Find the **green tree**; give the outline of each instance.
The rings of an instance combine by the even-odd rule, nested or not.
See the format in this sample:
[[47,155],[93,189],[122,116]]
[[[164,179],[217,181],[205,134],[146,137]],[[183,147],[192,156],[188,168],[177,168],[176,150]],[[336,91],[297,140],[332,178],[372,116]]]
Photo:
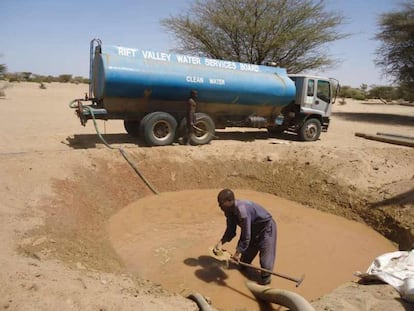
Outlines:
[[0,64],[0,78],[3,78],[5,73],[7,72],[7,68],[5,64]]
[[398,90],[399,98],[402,98],[409,101],[414,102],[414,93],[412,85],[413,84],[402,82],[399,86]]
[[349,86],[341,86],[338,96],[344,98],[351,98],[357,100],[362,100],[366,99],[366,92],[367,86],[366,84],[362,84],[360,88],[353,88]]
[[361,83],[360,90],[361,90],[365,93],[366,93],[368,89],[368,85],[364,83],[362,85]]
[[59,75],[57,81],[59,82],[66,83],[71,81],[72,79],[72,75],[70,74],[61,74],[63,75]]
[[382,42],[377,51],[376,65],[382,67],[384,75],[393,77],[394,82],[407,84],[414,88],[414,1],[409,0],[401,4],[400,10],[381,15],[379,22],[379,30],[375,38]]
[[179,45],[175,51],[214,58],[259,64],[273,62],[278,66],[287,68],[290,73],[297,73],[305,70],[331,66],[336,62],[327,55],[327,44],[347,36],[338,32],[337,28],[343,24],[344,18],[338,13],[326,12],[324,0],[208,0],[202,1],[196,0],[190,7],[188,12],[177,16],[164,19],[161,23],[164,28],[175,36]]
[[23,80],[26,81],[30,81],[30,80],[32,76],[32,72],[22,72],[20,73]]
[[399,89],[395,87],[391,86],[374,86],[376,85],[372,86],[368,93],[368,97],[371,98],[375,98],[387,100],[394,100],[398,99],[400,95],[399,93]]
[[346,98],[350,98],[351,96],[351,92],[352,88],[350,86],[344,85],[340,88],[338,96],[341,97]]
[[[4,64],[0,64],[0,79],[3,79],[5,74],[6,74],[7,70],[7,66]],[[0,54],[0,58],[1,57],[4,55]]]

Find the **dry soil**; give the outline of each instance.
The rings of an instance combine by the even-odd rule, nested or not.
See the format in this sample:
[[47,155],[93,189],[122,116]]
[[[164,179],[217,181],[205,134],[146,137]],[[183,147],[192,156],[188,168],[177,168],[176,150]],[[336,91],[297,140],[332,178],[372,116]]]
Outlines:
[[[1,128],[0,151],[0,249],[0,308],[14,310],[197,310],[195,303],[185,297],[193,291],[211,297],[213,307],[225,310],[259,310],[243,285],[244,280],[256,276],[239,274],[235,269],[226,269],[209,257],[208,248],[216,242],[224,228],[223,218],[215,203],[215,194],[223,187],[233,188],[242,197],[260,202],[271,210],[279,224],[277,271],[294,276],[306,275],[304,283],[297,290],[287,281],[273,277],[272,287],[294,290],[307,298],[317,310],[409,310],[411,306],[403,302],[393,288],[384,284],[359,284],[352,272],[366,269],[376,257],[389,250],[413,248],[414,237],[414,148],[369,140],[355,136],[356,131],[371,134],[381,132],[414,136],[414,107],[347,100],[346,104],[336,103],[329,130],[317,142],[305,143],[297,141],[293,135],[269,137],[266,131],[232,128],[216,132],[217,138],[205,146],[172,146],[152,148],[126,134],[120,121],[98,121],[99,130],[114,149],[106,148],[96,134],[92,121],[83,127],[67,104],[88,91],[87,85],[52,83],[41,89],[34,83],[12,83],[6,90],[6,97],[0,99]],[[155,195],[119,153],[121,146],[134,165],[160,195]],[[234,303],[244,299],[248,302],[241,305]]]

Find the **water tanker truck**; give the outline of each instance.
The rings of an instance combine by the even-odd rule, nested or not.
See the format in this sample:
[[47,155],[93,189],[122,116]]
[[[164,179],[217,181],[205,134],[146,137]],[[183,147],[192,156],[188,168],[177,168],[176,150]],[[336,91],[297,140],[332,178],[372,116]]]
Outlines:
[[98,39],[92,39],[90,46],[90,89],[84,98],[75,100],[71,103],[83,126],[89,119],[122,119],[127,133],[135,137],[141,136],[149,146],[160,146],[172,144],[185,130],[186,103],[191,91],[196,90],[198,94],[195,129],[190,142],[195,145],[208,144],[215,136],[215,130],[230,127],[266,128],[270,133],[279,133],[285,131],[296,133],[302,141],[317,141],[322,131],[328,130],[336,80],[310,75],[288,75],[285,69],[273,66],[242,63],[231,61],[137,49],[118,46],[106,46]]

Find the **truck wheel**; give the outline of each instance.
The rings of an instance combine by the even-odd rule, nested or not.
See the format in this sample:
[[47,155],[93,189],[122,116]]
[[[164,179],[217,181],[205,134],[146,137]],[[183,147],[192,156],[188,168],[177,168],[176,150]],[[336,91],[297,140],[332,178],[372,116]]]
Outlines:
[[207,114],[201,113],[196,113],[195,116],[196,120],[195,125],[196,128],[191,138],[191,142],[195,145],[201,145],[210,143],[210,141],[214,138],[215,134],[215,125],[213,120]]
[[317,141],[321,133],[321,124],[319,120],[314,118],[310,119],[309,119],[303,124],[298,133],[301,140],[306,141]]
[[144,123],[144,138],[149,146],[161,146],[170,145],[174,141],[177,124],[177,122],[174,117],[167,113],[161,112],[154,112]]
[[144,137],[145,129],[145,125],[148,119],[152,117],[155,114],[161,112],[153,112],[146,115],[141,119],[139,127],[139,135],[142,137]]
[[137,120],[124,120],[124,127],[128,134],[134,137],[139,137],[139,128],[140,122]]

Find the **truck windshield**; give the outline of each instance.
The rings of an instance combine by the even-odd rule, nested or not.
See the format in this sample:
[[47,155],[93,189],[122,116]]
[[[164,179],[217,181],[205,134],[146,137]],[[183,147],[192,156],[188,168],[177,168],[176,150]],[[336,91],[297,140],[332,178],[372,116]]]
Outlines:
[[317,95],[317,97],[325,102],[329,103],[330,101],[331,96],[330,91],[330,83],[327,81],[322,80],[318,80]]

